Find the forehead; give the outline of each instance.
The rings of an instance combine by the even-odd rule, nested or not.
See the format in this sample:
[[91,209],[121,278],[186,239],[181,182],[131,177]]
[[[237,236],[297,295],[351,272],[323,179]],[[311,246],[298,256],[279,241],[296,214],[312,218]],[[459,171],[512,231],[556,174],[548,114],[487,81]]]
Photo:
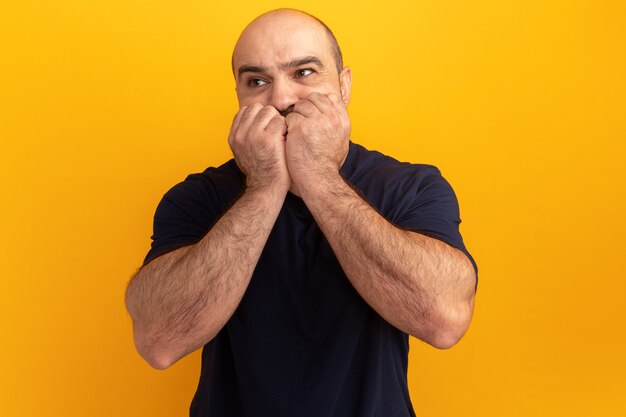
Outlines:
[[328,64],[332,56],[329,39],[323,27],[317,22],[312,19],[299,16],[282,16],[278,18],[271,16],[263,19],[263,17],[250,24],[241,35],[233,53],[233,65],[235,72],[242,65],[252,65],[266,67],[273,67],[303,56],[316,56],[324,64]]

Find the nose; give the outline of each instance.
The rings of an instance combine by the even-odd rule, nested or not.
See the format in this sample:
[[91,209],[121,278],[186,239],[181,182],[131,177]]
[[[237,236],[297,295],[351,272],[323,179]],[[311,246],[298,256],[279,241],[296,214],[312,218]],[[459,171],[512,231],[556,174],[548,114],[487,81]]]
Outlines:
[[281,114],[286,115],[299,99],[297,87],[288,81],[281,79],[275,79],[272,84],[271,95],[269,104],[276,108]]

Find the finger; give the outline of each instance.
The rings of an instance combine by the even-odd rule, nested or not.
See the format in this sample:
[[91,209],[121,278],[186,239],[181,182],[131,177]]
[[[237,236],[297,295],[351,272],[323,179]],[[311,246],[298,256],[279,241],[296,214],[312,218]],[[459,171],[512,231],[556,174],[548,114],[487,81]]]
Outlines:
[[232,126],[234,127],[238,127],[239,124],[243,114],[247,109],[248,107],[246,106],[241,107],[238,112],[234,115]]
[[264,106],[257,114],[253,123],[249,129],[257,129],[261,131],[267,129],[268,125],[273,118],[277,116],[280,116],[277,110],[272,106]]
[[234,132],[236,132],[240,125],[243,114],[246,110],[248,106],[243,106],[243,107],[239,109],[239,110],[234,117],[233,120],[229,134],[228,138],[228,142],[231,146],[234,138]]
[[305,98],[297,102],[294,106],[293,112],[297,113],[305,117],[309,117],[313,116],[317,112],[319,112],[318,108],[309,99]]
[[285,118],[279,115],[275,115],[269,122],[265,130],[268,132],[275,134],[279,134],[285,136],[287,132],[287,126]]
[[346,105],[341,96],[334,93],[331,93],[327,95],[327,99],[330,104],[337,110],[344,111],[346,110]]
[[334,112],[336,111],[334,106],[327,94],[318,93],[314,92],[307,95],[307,100],[308,100],[315,105],[319,112],[324,113]]
[[285,121],[287,126],[287,131],[289,128],[289,126],[291,126],[298,122],[298,121],[303,119],[306,117],[301,114],[294,111],[285,117]]
[[259,103],[255,103],[248,107],[244,112],[241,118],[239,127],[238,132],[244,136],[248,132],[258,113],[262,110],[264,106]]

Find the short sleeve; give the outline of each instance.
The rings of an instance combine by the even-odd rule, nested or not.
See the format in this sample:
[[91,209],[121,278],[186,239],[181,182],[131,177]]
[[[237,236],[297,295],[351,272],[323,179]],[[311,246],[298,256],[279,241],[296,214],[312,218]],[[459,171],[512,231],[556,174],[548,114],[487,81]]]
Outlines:
[[440,240],[460,250],[466,254],[477,273],[477,266],[473,258],[466,248],[459,230],[461,221],[460,217],[458,200],[451,186],[435,168],[434,173],[419,179],[406,196],[411,202],[403,204],[407,209],[397,217],[396,224],[400,227],[420,233]]
[[176,185],[165,194],[158,206],[154,215],[152,242],[150,249],[144,260],[144,265],[164,254],[187,245],[193,244],[201,240],[237,196],[239,187],[231,187],[229,192],[225,194],[220,182],[206,173],[200,174],[192,174],[184,181]]

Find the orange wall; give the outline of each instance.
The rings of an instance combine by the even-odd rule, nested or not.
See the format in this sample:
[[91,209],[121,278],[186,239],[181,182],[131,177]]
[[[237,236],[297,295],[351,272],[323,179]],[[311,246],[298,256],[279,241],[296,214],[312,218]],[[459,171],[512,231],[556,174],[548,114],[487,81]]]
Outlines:
[[284,5],[303,8],[324,19],[335,31],[354,76],[351,112],[354,140],[402,159],[437,164],[456,189],[461,205],[463,235],[481,270],[475,319],[465,339],[451,351],[438,351],[412,339],[409,389],[419,416],[626,416],[626,243],[626,3],[620,0],[570,1],[437,1],[282,2],[138,1],[46,1],[4,0],[0,6],[0,168],[2,191],[0,210],[0,359],[0,416],[184,416],[198,380],[199,354],[193,354],[165,372],[153,371],[133,350],[130,321],[123,304],[124,287],[148,249],[153,211],[163,193],[187,174],[220,163],[231,155],[225,140],[236,105],[229,64],[231,49],[241,28],[258,13]]

